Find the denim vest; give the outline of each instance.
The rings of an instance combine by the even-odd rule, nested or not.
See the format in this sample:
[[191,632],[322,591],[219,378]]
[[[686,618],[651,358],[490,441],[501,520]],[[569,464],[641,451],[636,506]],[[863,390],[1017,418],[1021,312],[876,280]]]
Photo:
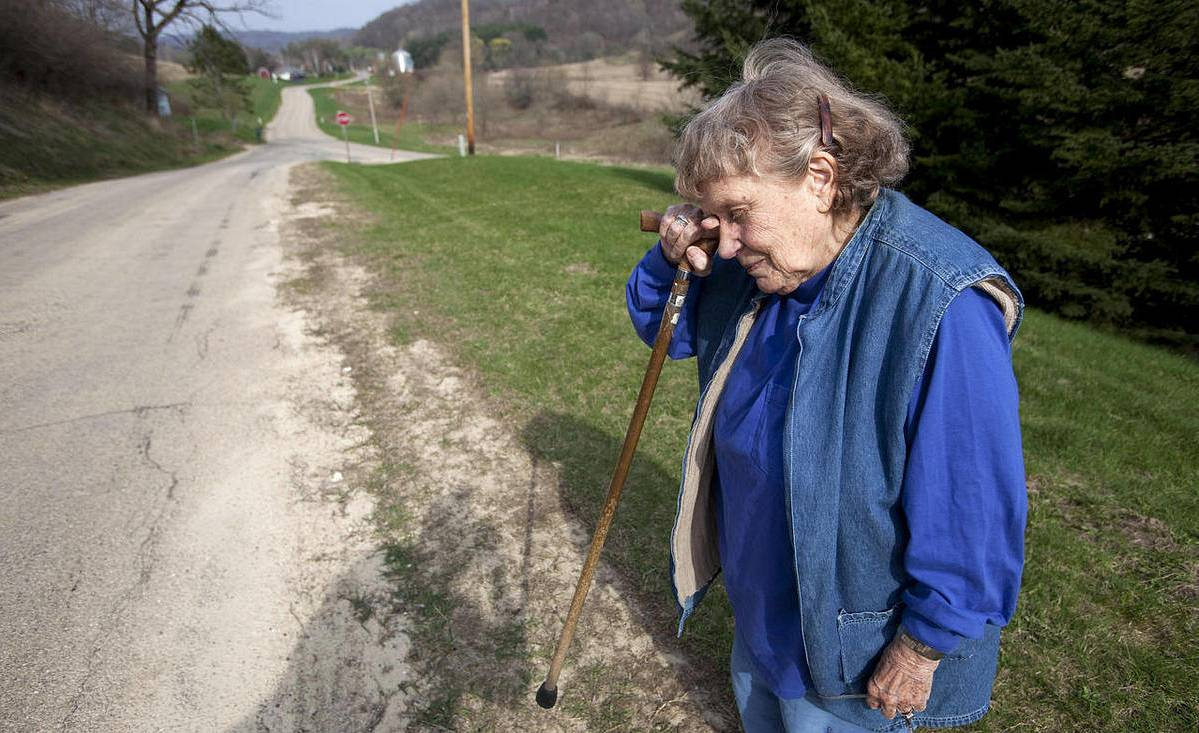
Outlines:
[[[906,459],[905,420],[910,399],[923,370],[941,318],[954,297],[968,287],[980,287],[1001,305],[1010,336],[1014,336],[1023,314],[1023,299],[1009,275],[976,242],[894,191],[884,190],[832,266],[819,301],[795,328],[800,347],[785,424],[784,473],[807,662],[820,703],[833,714],[871,730],[904,730],[901,719],[889,721],[863,704],[865,686],[882,649],[893,637],[901,615],[900,594],[908,583],[902,561],[908,535],[899,497]],[[679,632],[720,570],[712,501],[715,477],[711,427],[721,391],[764,296],[736,262],[719,260],[704,284],[698,304],[696,346],[701,390],[685,456],[675,525],[671,536],[671,576],[680,613]],[[917,726],[946,727],[966,724],[981,718],[988,708],[998,657],[1000,628],[989,624],[982,639],[965,641],[937,667],[927,709],[912,720]]]

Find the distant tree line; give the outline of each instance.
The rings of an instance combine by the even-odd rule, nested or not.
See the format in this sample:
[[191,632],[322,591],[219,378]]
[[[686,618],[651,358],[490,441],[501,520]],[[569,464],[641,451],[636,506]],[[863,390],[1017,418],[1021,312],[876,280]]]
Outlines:
[[330,38],[314,37],[291,42],[281,50],[280,55],[287,64],[304,68],[314,74],[342,72],[356,65],[363,65],[372,62],[375,50],[351,46],[336,39]]
[[[471,31],[473,40],[472,51],[472,65],[485,70],[493,70],[521,66],[542,65],[548,56],[546,41],[548,37],[546,31],[540,26],[522,23],[499,23],[495,24],[472,24]],[[438,65],[447,51],[457,58],[461,55],[461,34],[448,31],[441,31],[428,35],[408,34],[397,45],[410,53],[416,69],[425,70]]]
[[[500,68],[551,64],[587,60],[606,55],[618,55],[630,51],[660,49],[668,43],[686,44],[690,25],[677,0],[615,0],[599,3],[589,0],[471,0],[472,34],[483,42],[483,68]],[[379,48],[404,48],[413,54],[417,69],[435,65],[442,51],[460,46],[460,5],[432,0],[420,0],[390,10],[364,25],[355,38],[357,44]],[[426,51],[433,45],[435,52],[424,55],[427,65],[418,60],[414,45]]]
[[914,155],[911,173],[903,186],[908,195],[980,239],[1015,275],[1032,304],[1075,318],[1114,325],[1142,336],[1195,347],[1199,340],[1199,61],[1199,3],[1172,0],[1150,3],[1102,0],[1069,3],[1011,0],[963,3],[940,0],[683,0],[683,9],[694,21],[698,51],[676,50],[663,66],[708,96],[717,95],[734,80],[747,47],[764,36],[791,35],[803,41],[859,89],[885,96],[909,123]]

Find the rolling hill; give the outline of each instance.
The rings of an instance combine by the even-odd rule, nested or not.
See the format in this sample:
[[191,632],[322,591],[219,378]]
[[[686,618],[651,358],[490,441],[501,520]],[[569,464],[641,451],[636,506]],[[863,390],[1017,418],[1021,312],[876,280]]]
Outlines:
[[[690,19],[682,12],[680,0],[615,0],[599,3],[582,0],[475,0],[470,7],[472,27],[479,29],[488,26],[535,26],[545,30],[546,62],[578,61],[640,49],[661,52],[673,45],[688,45],[692,26]],[[388,49],[397,47],[416,38],[425,38],[444,32],[456,33],[461,26],[459,4],[420,0],[386,12],[364,25],[353,40],[359,45]]]

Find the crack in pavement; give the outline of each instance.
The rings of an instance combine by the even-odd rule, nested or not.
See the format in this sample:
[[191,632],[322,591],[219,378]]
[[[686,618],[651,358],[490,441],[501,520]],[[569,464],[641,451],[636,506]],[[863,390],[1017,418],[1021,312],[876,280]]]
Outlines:
[[236,202],[229,204],[219,224],[219,229],[228,229],[230,222],[230,218]]
[[184,324],[187,320],[194,306],[192,303],[185,303],[180,309],[170,335],[167,340],[167,343],[171,343]]
[[[71,697],[68,710],[60,722],[59,730],[66,731],[80,708],[90,684],[97,672],[96,663],[101,651],[115,632],[116,625],[132,602],[137,592],[147,585],[152,571],[151,553],[155,542],[161,534],[161,526],[180,482],[177,471],[168,470],[151,455],[154,431],[152,427],[139,443],[138,454],[155,470],[170,479],[166,489],[165,501],[161,502],[156,513],[150,521],[142,523],[139,528],[147,531],[138,548],[135,559],[139,569],[138,577],[131,587],[120,593],[104,616],[106,622],[101,626],[88,654],[85,672],[77,690]],[[177,414],[183,414],[187,402],[161,406],[140,406],[126,411],[115,411],[106,414],[131,414],[143,419],[153,411],[165,409],[177,409]]]
[[174,498],[174,491],[180,483],[176,472],[167,470],[156,460],[150,454],[153,433],[152,429],[145,437],[140,447],[140,453],[145,460],[152,465],[155,469],[169,477],[171,482],[167,489],[167,499],[170,500]]
[[219,323],[215,323],[203,333],[195,337],[195,342],[198,361],[204,361],[207,356],[209,348],[209,340],[211,335],[218,327]]
[[[86,672],[79,685],[79,689],[72,695],[70,702],[70,708],[59,723],[59,731],[65,731],[78,711],[82,702],[87,687],[95,673],[95,661],[101,647],[109,634],[105,634],[103,638],[98,640],[94,643],[88,656]],[[109,612],[110,616],[118,609],[114,606]]]
[[0,430],[0,435],[12,434],[84,421],[119,415],[130,414],[140,418],[151,412],[162,410],[173,410],[182,416],[192,404],[190,400],[181,402],[156,405],[141,405],[126,409],[87,414],[61,420],[33,424],[15,428]]

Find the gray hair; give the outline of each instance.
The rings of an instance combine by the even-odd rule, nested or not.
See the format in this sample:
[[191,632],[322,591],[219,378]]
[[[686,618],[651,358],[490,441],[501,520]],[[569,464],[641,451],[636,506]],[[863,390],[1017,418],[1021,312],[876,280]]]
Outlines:
[[[744,61],[742,78],[688,122],[675,148],[676,190],[685,200],[699,201],[705,184],[727,177],[754,174],[801,180],[805,175],[812,155],[822,148],[836,159],[837,173],[833,211],[837,214],[870,207],[882,187],[897,184],[907,172],[909,147],[901,120],[880,101],[857,92],[814,57],[806,46],[785,37],[756,43]],[[834,146],[822,147],[818,97],[822,94],[829,98]]]

